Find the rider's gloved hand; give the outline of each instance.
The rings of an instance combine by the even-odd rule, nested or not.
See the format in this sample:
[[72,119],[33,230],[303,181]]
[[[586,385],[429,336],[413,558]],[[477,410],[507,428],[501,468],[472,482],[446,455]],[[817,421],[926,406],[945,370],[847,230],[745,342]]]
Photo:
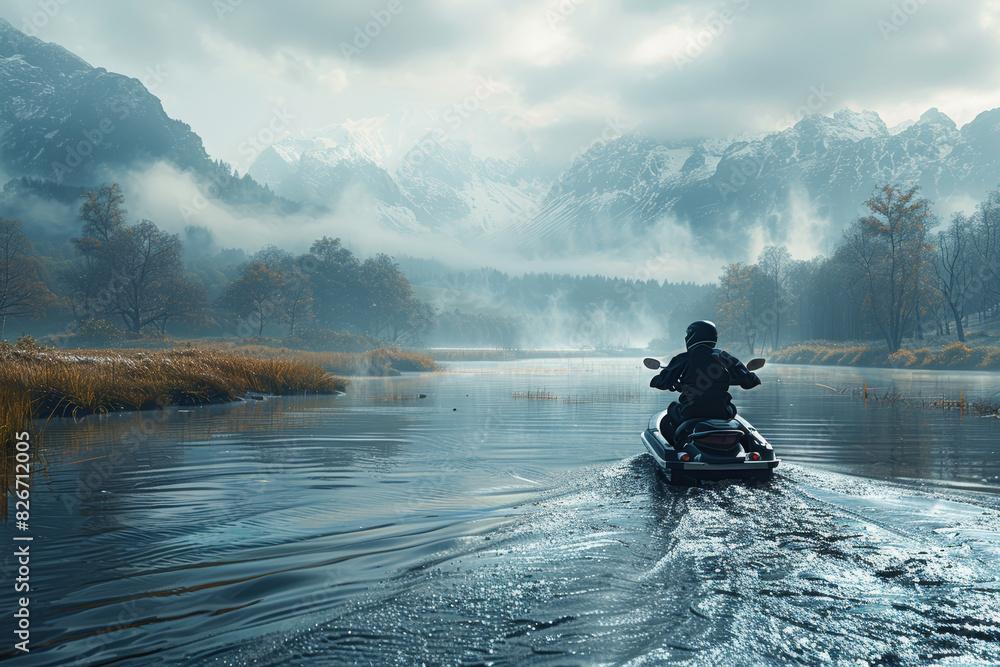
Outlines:
[[667,369],[663,369],[660,373],[653,377],[650,381],[650,387],[665,390],[671,390],[671,387],[667,386]]

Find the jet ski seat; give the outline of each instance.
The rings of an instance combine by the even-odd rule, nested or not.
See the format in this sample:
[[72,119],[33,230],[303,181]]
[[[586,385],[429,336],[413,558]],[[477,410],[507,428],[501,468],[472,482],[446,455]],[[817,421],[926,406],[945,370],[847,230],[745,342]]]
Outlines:
[[699,418],[685,421],[678,426],[674,432],[673,443],[682,443],[692,436],[697,437],[699,433],[706,433],[705,437],[698,439],[706,444],[719,446],[727,448],[739,441],[746,434],[740,422],[735,420],[719,419],[705,419]]

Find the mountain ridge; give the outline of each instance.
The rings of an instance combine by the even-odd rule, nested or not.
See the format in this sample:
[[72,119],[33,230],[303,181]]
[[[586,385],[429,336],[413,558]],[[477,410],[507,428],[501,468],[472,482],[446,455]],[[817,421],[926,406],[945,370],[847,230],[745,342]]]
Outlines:
[[0,18],[0,144],[0,172],[19,183],[14,187],[5,189],[4,214],[19,217],[26,209],[10,192],[22,198],[34,191],[43,197],[46,182],[70,188],[89,188],[123,179],[130,170],[141,170],[162,161],[191,176],[200,190],[213,193],[226,204],[248,204],[290,211],[299,207],[274,195],[268,188],[245,177],[237,177],[225,163],[210,159],[201,139],[187,123],[168,117],[159,99],[140,80],[94,67],[59,45],[26,35]]

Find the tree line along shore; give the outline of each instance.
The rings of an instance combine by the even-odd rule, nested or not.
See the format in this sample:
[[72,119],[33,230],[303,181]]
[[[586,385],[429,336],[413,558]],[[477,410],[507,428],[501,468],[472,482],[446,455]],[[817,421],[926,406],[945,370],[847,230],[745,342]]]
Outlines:
[[[947,220],[939,219],[928,200],[920,196],[919,188],[882,184],[864,204],[865,214],[850,223],[829,255],[795,261],[784,246],[766,246],[755,261],[727,265],[713,290],[702,300],[678,309],[681,321],[704,319],[707,312],[713,314],[722,338],[738,352],[754,354],[786,348],[777,356],[803,363],[828,363],[835,358],[851,363],[843,347],[850,347],[868,363],[883,365],[880,356],[891,357],[884,365],[943,368],[992,367],[994,356],[978,346],[1000,344],[995,328],[1000,318],[1000,189],[990,193],[970,213],[956,212]],[[926,350],[955,342],[964,344],[944,354]],[[818,346],[808,341],[829,341]]]
[[249,256],[243,250],[217,248],[208,229],[188,226],[185,231],[186,242],[150,220],[129,221],[122,189],[116,184],[83,194],[78,214],[79,233],[70,238],[55,236],[25,222],[0,218],[0,339],[11,329],[49,338],[60,347],[100,347],[128,340],[141,344],[161,338],[256,338],[284,335],[298,347],[324,342],[327,349],[340,349],[338,335],[365,337],[383,346],[404,344],[426,328],[430,307],[415,297],[412,288],[393,259],[381,253],[362,260],[333,237],[316,238],[307,251],[296,255],[272,244]]
[[[979,338],[1000,322],[1000,190],[990,193],[971,211],[940,220],[918,190],[885,184],[864,203],[866,213],[848,225],[827,255],[799,261],[783,246],[765,246],[755,260],[730,264],[714,284],[670,283],[655,276],[668,258],[655,257],[624,277],[527,274],[515,277],[490,268],[457,272],[438,262],[377,254],[364,260],[333,238],[321,237],[297,255],[272,245],[250,255],[240,248],[220,248],[209,229],[188,225],[182,234],[169,234],[148,220],[129,223],[122,190],[115,185],[84,193],[69,235],[47,236],[29,221],[0,221],[0,329],[51,337],[59,347],[147,346],[165,339],[272,338],[293,349],[360,352],[384,346],[524,349],[565,347],[620,353],[657,324],[655,349],[673,349],[687,322],[710,318],[719,325],[721,336],[735,352],[756,354],[805,341],[830,341],[839,345],[883,341],[891,355],[909,338],[933,337],[976,345],[998,342]],[[908,342],[909,348],[941,344]]]

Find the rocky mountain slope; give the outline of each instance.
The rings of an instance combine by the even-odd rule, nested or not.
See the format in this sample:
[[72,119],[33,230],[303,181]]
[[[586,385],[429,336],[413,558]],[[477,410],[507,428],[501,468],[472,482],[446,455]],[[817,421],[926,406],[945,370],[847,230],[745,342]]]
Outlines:
[[[213,191],[223,201],[234,204],[295,209],[293,202],[281,201],[266,188],[246,178],[231,178],[229,166],[212,160],[205,151],[201,138],[185,123],[168,117],[159,100],[142,81],[94,67],[58,45],[27,36],[0,18],[0,173],[10,179],[22,179],[16,187],[4,189],[22,198],[32,191],[49,192],[53,186],[86,188],[121,179],[124,171],[163,162],[192,175],[197,183],[216,185]],[[17,203],[5,195],[6,212],[17,216]],[[155,83],[155,72],[146,83]]]

